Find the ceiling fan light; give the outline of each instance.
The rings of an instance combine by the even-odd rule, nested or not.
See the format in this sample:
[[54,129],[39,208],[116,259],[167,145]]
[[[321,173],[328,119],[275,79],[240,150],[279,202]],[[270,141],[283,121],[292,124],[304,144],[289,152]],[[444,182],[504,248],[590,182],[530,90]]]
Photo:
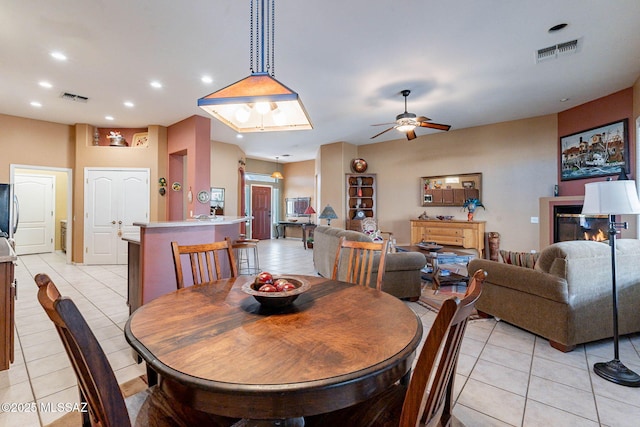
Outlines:
[[405,123],[400,125],[396,128],[398,131],[405,132],[405,133],[411,131],[415,129],[416,125],[414,124],[409,123]]

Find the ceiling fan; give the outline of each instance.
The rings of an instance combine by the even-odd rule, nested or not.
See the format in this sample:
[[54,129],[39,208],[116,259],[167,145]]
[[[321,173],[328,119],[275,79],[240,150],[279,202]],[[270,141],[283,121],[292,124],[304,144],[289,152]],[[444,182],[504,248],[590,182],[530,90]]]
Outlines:
[[409,113],[407,110],[407,98],[411,91],[409,90],[402,90],[401,93],[404,97],[405,105],[405,109],[404,113],[397,115],[395,122],[378,124],[372,126],[378,126],[393,124],[393,126],[369,138],[373,139],[393,129],[396,129],[402,132],[405,132],[408,140],[416,139],[416,134],[414,130],[417,127],[423,127],[447,131],[450,129],[450,125],[439,124],[430,122],[431,119],[423,116],[418,117],[413,113]]

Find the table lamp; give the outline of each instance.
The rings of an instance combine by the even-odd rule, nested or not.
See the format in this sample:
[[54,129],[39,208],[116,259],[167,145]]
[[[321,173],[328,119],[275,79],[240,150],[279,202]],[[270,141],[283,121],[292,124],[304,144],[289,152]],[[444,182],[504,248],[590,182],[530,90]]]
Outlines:
[[638,198],[635,182],[630,180],[622,180],[615,181],[609,180],[585,184],[585,194],[582,215],[605,214],[609,216],[609,244],[611,249],[613,327],[614,349],[614,359],[608,362],[594,363],[594,372],[602,378],[615,383],[631,387],[640,387],[640,376],[626,367],[619,359],[618,309],[617,302],[616,275],[616,251],[615,247],[617,228],[627,229],[627,222],[616,223],[614,215],[633,214],[640,214],[640,202]]
[[316,212],[310,204],[305,210],[303,214],[308,216],[308,222],[310,225],[311,221],[311,215],[315,214]]
[[333,208],[329,205],[327,205],[322,211],[318,218],[321,219],[325,219],[329,220],[327,225],[330,226],[330,223],[331,219],[337,219],[338,217]]

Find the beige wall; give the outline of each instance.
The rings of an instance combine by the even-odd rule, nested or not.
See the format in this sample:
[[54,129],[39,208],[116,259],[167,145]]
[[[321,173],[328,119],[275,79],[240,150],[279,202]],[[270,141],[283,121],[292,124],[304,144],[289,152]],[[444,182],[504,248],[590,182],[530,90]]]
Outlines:
[[75,142],[74,127],[72,126],[5,115],[0,114],[0,147],[2,151],[0,155],[0,182],[8,183],[10,179],[10,165],[14,164],[64,168],[74,168],[74,146]]
[[[458,207],[421,207],[419,177],[426,176],[481,172],[483,176],[482,201],[487,210],[478,209],[475,220],[486,221],[486,232],[495,231],[501,233],[501,247],[511,250],[539,250],[538,224],[531,224],[531,217],[538,217],[538,197],[552,196],[556,178],[557,123],[556,114],[533,118],[422,136],[410,142],[404,139],[381,143],[358,146],[358,156],[364,158],[368,164],[367,173],[377,173],[377,195],[379,224],[381,229],[393,231],[399,245],[410,241],[409,221],[425,211],[429,216],[454,215],[456,219],[466,219],[466,214]],[[344,216],[344,209],[337,214]]]
[[244,152],[236,145],[213,141],[211,143],[211,187],[225,188],[225,197],[224,214],[235,216],[239,215],[240,200],[239,199],[239,165],[238,161],[245,156]]
[[285,178],[284,180],[283,199],[298,197],[311,197],[311,206],[317,211],[318,209],[314,192],[314,179],[315,161],[310,160],[308,161],[294,162],[283,165],[282,172]]
[[[350,163],[353,158],[358,157],[358,147],[348,143],[342,142],[338,142],[321,146],[319,152],[318,178],[319,186],[318,204],[321,209],[316,209],[319,213],[326,205],[331,205],[339,218],[331,220],[331,225],[340,228],[345,228],[345,214],[346,192],[345,173],[350,173]],[[327,225],[327,220],[318,219],[318,224]]]

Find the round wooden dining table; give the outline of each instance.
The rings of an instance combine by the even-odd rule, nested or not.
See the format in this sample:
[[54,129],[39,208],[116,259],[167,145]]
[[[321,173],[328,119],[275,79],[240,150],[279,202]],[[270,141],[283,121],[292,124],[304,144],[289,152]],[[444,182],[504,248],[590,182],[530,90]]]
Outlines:
[[422,323],[413,311],[400,300],[384,292],[344,282],[311,276],[289,275],[285,276],[310,281],[311,287],[289,306],[279,309],[266,309],[251,296],[242,291],[242,285],[255,278],[248,275],[185,288],[160,297],[138,308],[130,317],[125,327],[126,339],[134,349],[159,376],[159,386],[170,396],[196,409],[230,417],[260,420],[280,420],[295,419],[348,407],[382,392],[409,372],[422,335]]

